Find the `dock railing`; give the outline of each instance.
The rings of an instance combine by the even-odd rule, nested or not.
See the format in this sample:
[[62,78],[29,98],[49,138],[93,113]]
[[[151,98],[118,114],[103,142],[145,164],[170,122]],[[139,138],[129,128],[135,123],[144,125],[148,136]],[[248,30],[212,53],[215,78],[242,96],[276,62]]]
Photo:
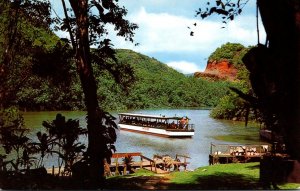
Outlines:
[[[126,175],[129,171],[129,173],[135,172],[136,169],[146,169],[158,174],[162,174],[169,173],[171,169],[175,170],[179,170],[180,166],[184,166],[185,171],[188,164],[187,159],[191,157],[184,155],[176,154],[175,160],[168,155],[162,155],[164,156],[157,155],[153,155],[153,160],[143,155],[139,152],[133,152],[131,153],[114,153],[111,158],[111,162],[110,164],[104,159],[104,176]],[[61,175],[58,168],[53,167],[52,169],[47,169],[47,173],[51,174],[56,174],[59,176]],[[173,167],[168,166],[171,164],[174,165]],[[179,168],[172,168],[175,166]],[[132,158],[136,156],[138,158]],[[181,161],[183,157],[183,162]]]
[[209,162],[210,164],[223,163],[240,162],[244,162],[258,160],[260,159],[260,157],[270,152],[271,150],[271,145],[265,144],[247,144],[243,145],[225,144],[215,144],[211,143],[210,153],[209,158]]
[[[192,158],[186,155],[184,155],[176,154],[175,160],[179,160],[179,163],[180,161],[184,167],[184,170],[186,170],[187,166],[189,163],[188,161],[187,163],[187,159],[188,159]],[[183,162],[181,162],[182,157],[183,158]]]
[[[145,156],[143,156],[140,152],[137,152],[133,153],[114,153],[111,158],[116,160],[110,164],[110,169],[115,169],[115,175],[119,175],[120,174],[119,169],[123,169],[123,174],[127,173],[125,171],[127,170],[126,167],[129,166],[133,169],[140,168],[142,168],[153,171],[153,172],[157,173],[157,169],[155,161]],[[133,161],[128,161],[127,160],[128,164],[125,164],[125,158],[131,158],[133,157],[140,157],[140,161],[136,161],[132,160]],[[124,162],[120,162],[119,159],[122,159],[123,161]],[[110,174],[112,173],[107,173]],[[120,168],[121,167],[123,168]]]
[[150,169],[152,172],[154,167],[154,172],[157,173],[157,171],[156,162],[153,160],[149,158],[142,155],[141,156],[141,166],[139,167],[144,168],[145,165],[143,165],[143,159],[145,159],[145,160],[150,162]]

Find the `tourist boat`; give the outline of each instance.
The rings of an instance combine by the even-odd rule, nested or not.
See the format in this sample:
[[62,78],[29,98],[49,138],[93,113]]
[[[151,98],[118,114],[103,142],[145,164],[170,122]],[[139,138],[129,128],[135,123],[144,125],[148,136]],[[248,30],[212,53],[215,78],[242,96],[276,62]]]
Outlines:
[[194,124],[189,124],[189,117],[170,117],[154,115],[137,114],[129,113],[119,113],[119,126],[120,130],[124,130],[128,131],[154,135],[158,136],[167,137],[192,137],[194,134]]

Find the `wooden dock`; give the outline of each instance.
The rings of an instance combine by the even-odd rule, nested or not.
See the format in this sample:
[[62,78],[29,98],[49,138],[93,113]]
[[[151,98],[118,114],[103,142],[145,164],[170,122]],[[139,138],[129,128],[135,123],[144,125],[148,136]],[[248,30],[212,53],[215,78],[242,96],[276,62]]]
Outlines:
[[[134,172],[138,169],[145,169],[153,172],[157,174],[166,174],[172,171],[179,171],[182,167],[185,171],[189,162],[187,162],[188,156],[182,155],[177,154],[174,159],[167,155],[162,156],[154,155],[152,159],[147,157],[143,155],[139,151],[134,153],[114,153],[111,158],[112,163],[108,164],[105,160],[104,168],[105,176],[109,176],[122,175],[129,174]],[[46,169],[48,174],[59,176],[68,176],[72,175],[71,172],[66,174],[63,167],[59,168],[53,166],[52,168]]]
[[[189,163],[187,160],[189,157],[184,155],[176,155],[175,159],[173,159],[166,155],[164,156],[154,155],[152,160],[138,152],[136,153],[114,153],[112,156],[112,163],[110,164],[106,164],[106,176],[118,175],[123,174],[127,174],[135,171],[138,169],[145,169],[153,172],[159,174],[164,174],[168,173],[172,171],[179,170],[181,166],[182,167],[186,170],[186,168]],[[135,159],[135,160],[132,158],[138,158],[137,160]]]
[[211,142],[211,148],[209,156],[209,164],[211,165],[218,164],[237,163],[256,162],[260,161],[261,157],[267,153],[268,153],[270,149],[270,145],[265,144],[263,145],[240,145],[218,144],[212,144]]

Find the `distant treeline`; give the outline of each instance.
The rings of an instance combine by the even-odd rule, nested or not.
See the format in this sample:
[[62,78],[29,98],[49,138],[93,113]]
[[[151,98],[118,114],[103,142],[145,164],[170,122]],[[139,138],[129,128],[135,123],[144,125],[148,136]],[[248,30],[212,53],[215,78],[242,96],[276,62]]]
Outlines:
[[[98,90],[97,94],[100,105],[107,110],[143,109],[148,108],[167,108],[190,107],[212,107],[216,106],[220,98],[228,94],[230,83],[225,81],[211,82],[182,74],[153,58],[148,57],[130,50],[116,50],[116,58],[120,64],[128,64],[133,68],[134,73],[128,75],[134,75],[135,80],[127,88],[121,87],[114,81],[113,76],[104,71],[96,64],[94,65],[96,78],[98,86]],[[31,76],[17,92],[16,103],[24,110],[79,110],[84,109],[83,95],[80,83],[74,67],[72,61],[64,63],[64,66],[56,67],[57,71],[52,76],[44,75],[42,71],[46,70],[55,66],[55,63],[44,62],[41,58],[41,62],[33,67],[37,72],[33,71]]]
[[[220,98],[230,94],[229,86],[239,86],[239,84],[222,81],[213,82],[184,75],[153,58],[148,57],[130,50],[116,50],[116,58],[107,60],[105,55],[97,55],[97,51],[92,54],[94,71],[98,88],[97,93],[99,103],[102,108],[106,110],[116,110],[158,108],[201,107],[215,107],[219,102]],[[41,25],[42,22],[30,23],[25,20],[20,20],[16,31],[15,38],[18,43],[13,48],[14,52],[11,56],[11,62],[5,66],[6,75],[2,75],[0,93],[3,101],[0,106],[9,105],[17,105],[22,110],[32,111],[49,110],[85,110],[83,93],[74,62],[73,53],[66,39],[60,39],[50,30],[48,25]],[[4,28],[0,28],[0,44],[6,44]],[[0,23],[4,26],[8,25],[6,15],[2,14],[0,17]],[[97,59],[104,59],[107,64],[103,65],[97,64]],[[214,57],[222,57],[222,50],[218,50]],[[4,46],[0,46],[0,56],[5,54]],[[236,49],[230,45],[230,50],[240,50],[242,48],[239,44]],[[4,58],[1,56],[0,61],[2,64]]]

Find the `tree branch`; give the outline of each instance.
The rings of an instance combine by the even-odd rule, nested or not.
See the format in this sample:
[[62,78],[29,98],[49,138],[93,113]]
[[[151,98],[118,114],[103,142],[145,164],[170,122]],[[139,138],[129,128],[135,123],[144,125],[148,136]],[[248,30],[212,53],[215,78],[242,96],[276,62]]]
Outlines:
[[70,38],[72,45],[74,51],[76,47],[76,45],[75,40],[72,32],[69,19],[66,7],[65,0],[61,0],[62,2],[64,12],[66,21],[67,27],[70,37]]

